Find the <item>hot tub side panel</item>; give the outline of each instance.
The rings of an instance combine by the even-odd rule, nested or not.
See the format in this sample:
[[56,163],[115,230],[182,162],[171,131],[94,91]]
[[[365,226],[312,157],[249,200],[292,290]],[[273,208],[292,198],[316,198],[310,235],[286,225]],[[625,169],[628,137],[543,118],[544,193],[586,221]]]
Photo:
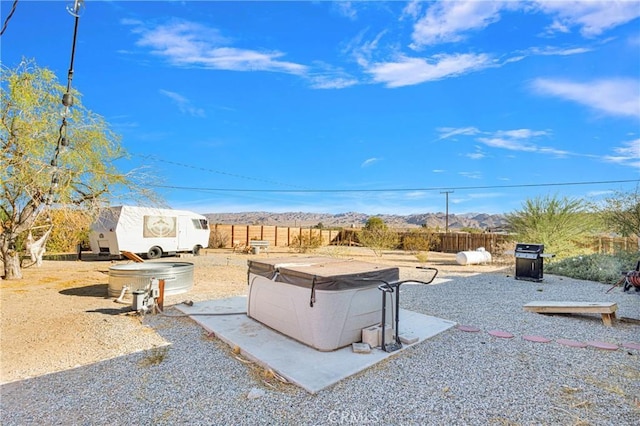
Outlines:
[[[381,323],[381,293],[376,284],[340,290],[315,290],[315,303],[310,304],[311,288],[271,280],[260,275],[250,274],[250,283],[247,312],[248,316],[283,334],[321,351],[331,351],[361,341],[361,329]],[[391,321],[390,311],[386,320]]]

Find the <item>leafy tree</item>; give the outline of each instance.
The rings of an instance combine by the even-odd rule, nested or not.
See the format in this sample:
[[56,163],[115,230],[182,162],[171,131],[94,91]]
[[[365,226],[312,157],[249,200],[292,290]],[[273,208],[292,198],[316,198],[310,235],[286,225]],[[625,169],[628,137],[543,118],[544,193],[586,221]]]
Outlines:
[[381,218],[373,216],[368,219],[362,231],[360,231],[358,238],[363,245],[372,249],[377,256],[381,256],[384,249],[393,249],[397,247],[399,243],[399,237],[397,232],[390,230]]
[[375,216],[373,216],[368,218],[365,224],[364,229],[370,230],[381,229],[387,229],[387,225],[386,224],[382,218]]
[[[60,84],[52,71],[37,66],[34,61],[24,60],[13,70],[2,65],[2,90],[0,96],[0,209],[0,260],[3,264],[5,279],[18,279],[22,277],[20,261],[20,240],[36,226],[53,226],[49,213],[51,209],[83,209],[87,212],[95,211],[115,191],[137,191],[139,200],[150,194],[134,186],[135,175],[120,173],[112,162],[125,156],[118,137],[109,127],[103,118],[82,106],[77,92],[72,106],[68,101],[70,93]],[[60,102],[64,95],[67,101],[64,107]]]
[[616,192],[614,196],[605,200],[606,205],[602,210],[604,220],[606,225],[613,230],[623,236],[634,236],[638,237],[638,248],[640,251],[640,188],[637,186],[635,190],[627,193],[621,192]]
[[525,200],[522,210],[507,214],[506,218],[510,228],[520,242],[544,244],[546,253],[554,253],[558,259],[588,253],[589,237],[597,230],[599,223],[597,216],[589,211],[587,203],[581,199],[559,198],[555,195]]

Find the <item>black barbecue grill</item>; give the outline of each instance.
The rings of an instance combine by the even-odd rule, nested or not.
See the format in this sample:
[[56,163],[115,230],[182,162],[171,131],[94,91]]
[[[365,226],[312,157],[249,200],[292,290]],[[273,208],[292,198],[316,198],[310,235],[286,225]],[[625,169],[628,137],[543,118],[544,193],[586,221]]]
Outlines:
[[544,255],[544,244],[532,244],[518,243],[516,246],[515,253],[516,267],[515,278],[519,280],[524,280],[540,282],[543,278],[543,261],[544,257],[553,257],[553,255]]

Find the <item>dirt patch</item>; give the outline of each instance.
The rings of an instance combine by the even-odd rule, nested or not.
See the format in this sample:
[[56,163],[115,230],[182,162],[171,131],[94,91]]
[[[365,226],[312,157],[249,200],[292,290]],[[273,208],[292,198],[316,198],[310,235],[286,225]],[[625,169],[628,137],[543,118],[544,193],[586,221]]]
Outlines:
[[[0,382],[4,383],[77,367],[143,350],[165,346],[169,343],[152,329],[144,325],[138,315],[130,312],[130,306],[115,303],[107,295],[109,266],[130,261],[62,261],[46,260],[41,267],[24,268],[24,280],[0,281],[0,301],[2,309],[0,324],[1,353],[0,358]],[[303,254],[293,254],[285,249],[273,250],[268,254],[250,255],[224,250],[204,250],[201,256],[179,260],[194,263],[194,287],[189,293],[166,297],[165,307],[180,303],[185,300],[202,301],[246,294],[247,260],[267,256],[308,256]],[[349,247],[327,247],[313,254],[353,259],[401,267],[401,275],[417,278],[415,268],[419,263],[414,255],[403,252],[386,252],[378,258],[368,249]],[[461,266],[456,264],[454,254],[430,253],[428,266],[436,267],[442,276],[457,276],[496,271],[506,266],[502,264]],[[176,257],[162,260],[176,261]]]

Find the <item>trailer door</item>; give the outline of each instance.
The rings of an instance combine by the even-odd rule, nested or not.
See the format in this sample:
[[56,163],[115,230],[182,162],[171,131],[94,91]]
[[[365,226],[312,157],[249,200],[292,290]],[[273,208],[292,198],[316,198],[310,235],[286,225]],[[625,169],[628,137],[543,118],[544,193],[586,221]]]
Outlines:
[[193,238],[193,233],[191,219],[187,216],[178,216],[178,232],[177,251],[188,251],[192,249],[193,245],[191,241]]

